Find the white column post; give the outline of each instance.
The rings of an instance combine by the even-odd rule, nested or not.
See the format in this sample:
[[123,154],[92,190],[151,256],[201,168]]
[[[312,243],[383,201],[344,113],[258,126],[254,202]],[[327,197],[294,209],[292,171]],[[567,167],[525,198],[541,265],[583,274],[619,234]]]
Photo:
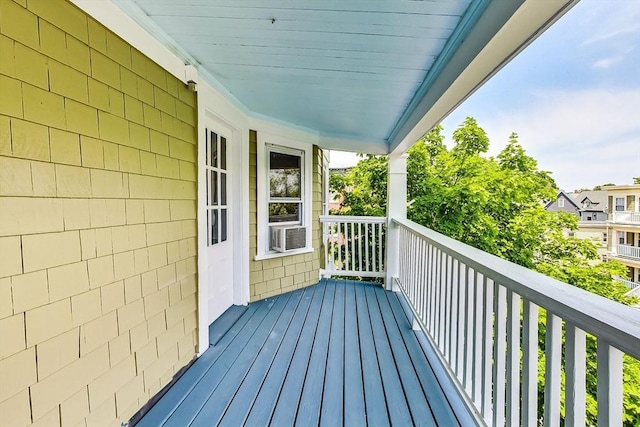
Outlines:
[[387,224],[386,267],[386,289],[391,290],[393,286],[393,278],[398,276],[399,258],[399,230],[391,221],[392,218],[401,219],[406,219],[407,195],[407,172],[406,167],[407,159],[407,155],[403,153],[391,153],[388,157],[389,170],[388,174],[387,197]]

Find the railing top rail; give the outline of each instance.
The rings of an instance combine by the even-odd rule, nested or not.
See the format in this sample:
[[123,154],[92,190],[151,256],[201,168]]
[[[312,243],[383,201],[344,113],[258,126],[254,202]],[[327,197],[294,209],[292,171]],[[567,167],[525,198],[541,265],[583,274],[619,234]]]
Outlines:
[[354,216],[332,215],[320,215],[320,222],[338,222],[361,223],[387,223],[387,217],[367,216]]
[[618,349],[640,360],[640,311],[541,274],[455,240],[408,220],[392,218],[393,223],[427,239],[432,244],[447,253],[454,256],[476,271],[487,276],[532,302],[574,324],[578,327],[605,340]]

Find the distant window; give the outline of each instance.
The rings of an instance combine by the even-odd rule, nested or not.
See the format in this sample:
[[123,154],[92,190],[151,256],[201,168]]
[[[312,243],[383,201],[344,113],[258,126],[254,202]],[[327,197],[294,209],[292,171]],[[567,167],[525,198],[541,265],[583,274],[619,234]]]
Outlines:
[[617,211],[624,211],[625,209],[625,201],[624,197],[618,197],[616,198],[615,209]]
[[618,232],[618,238],[619,244],[624,244],[625,242],[625,233],[623,232]]
[[603,242],[607,242],[607,233],[605,232],[603,232],[602,239]]
[[568,235],[570,237],[575,237],[575,232],[569,232]]
[[564,206],[564,202],[565,202],[564,198],[558,198],[558,199],[557,203],[558,207],[563,208]]
[[587,216],[586,219],[587,221],[591,221],[592,219],[592,217],[591,216]]

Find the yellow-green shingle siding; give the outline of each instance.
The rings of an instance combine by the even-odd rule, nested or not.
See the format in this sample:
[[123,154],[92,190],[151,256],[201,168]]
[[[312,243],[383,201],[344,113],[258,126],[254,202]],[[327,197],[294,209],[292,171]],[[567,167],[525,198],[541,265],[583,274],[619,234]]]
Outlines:
[[320,265],[322,238],[319,217],[322,213],[322,189],[323,155],[322,150],[316,146],[313,147],[312,174],[312,221],[310,225],[312,229],[312,244],[314,251],[310,253],[284,256],[265,260],[255,261],[254,258],[257,253],[257,219],[257,162],[261,160],[257,159],[257,132],[251,129],[249,143],[249,218],[250,300],[255,301],[317,283]]
[[0,340],[0,425],[112,425],[128,419],[194,357],[197,339],[196,260],[196,96],[182,83],[66,0],[0,0]]

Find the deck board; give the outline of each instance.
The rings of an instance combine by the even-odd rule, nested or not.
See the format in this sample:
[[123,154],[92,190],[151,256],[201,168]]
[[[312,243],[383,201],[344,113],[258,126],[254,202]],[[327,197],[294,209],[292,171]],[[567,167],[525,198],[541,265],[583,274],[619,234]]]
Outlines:
[[460,425],[435,376],[432,368],[408,322],[397,296],[376,285],[360,282],[336,280],[323,280],[316,285],[254,303],[242,308],[232,308],[211,325],[212,345],[140,421],[136,426],[311,426],[420,425],[456,426]]

